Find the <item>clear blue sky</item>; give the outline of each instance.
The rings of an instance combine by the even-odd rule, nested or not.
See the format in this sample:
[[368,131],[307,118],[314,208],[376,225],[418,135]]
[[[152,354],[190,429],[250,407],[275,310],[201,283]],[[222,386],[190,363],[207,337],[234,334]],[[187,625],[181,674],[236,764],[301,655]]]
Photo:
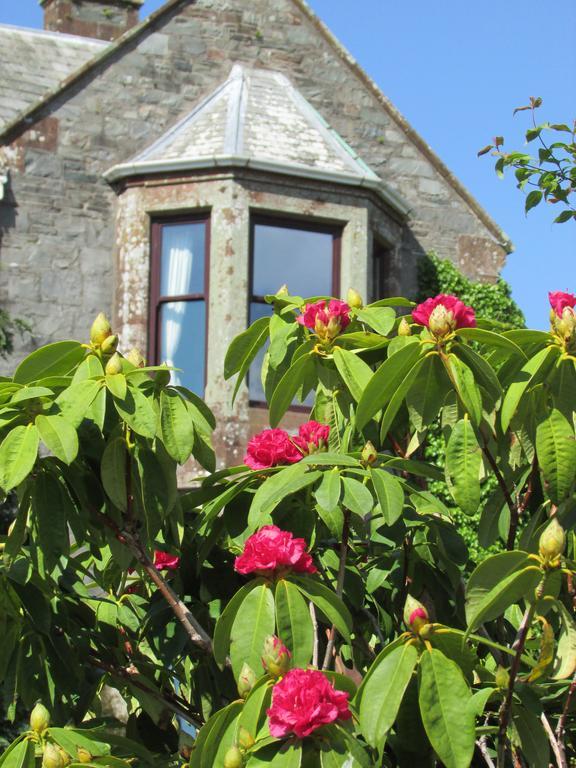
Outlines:
[[[392,101],[512,239],[516,247],[503,273],[532,327],[546,327],[548,314],[547,293],[549,289],[576,291],[576,222],[552,225],[553,209],[541,207],[524,216],[522,193],[516,190],[512,177],[498,180],[490,157],[477,158],[475,153],[496,135],[505,135],[507,148],[521,149],[528,118],[524,112],[512,118],[513,107],[527,103],[531,95],[543,97],[542,120],[570,123],[576,116],[576,6],[572,0],[555,0],[552,12],[539,0],[507,0],[499,4],[457,0],[413,0],[403,3],[387,0],[309,0],[312,7]],[[0,23],[41,27],[42,13],[36,0],[0,0]],[[146,0],[142,13],[149,13],[162,4],[161,0]]]

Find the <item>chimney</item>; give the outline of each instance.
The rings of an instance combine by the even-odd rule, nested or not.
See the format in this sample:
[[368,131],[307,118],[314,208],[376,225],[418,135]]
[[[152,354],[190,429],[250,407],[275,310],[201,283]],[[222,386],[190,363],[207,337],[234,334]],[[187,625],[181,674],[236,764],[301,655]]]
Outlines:
[[44,28],[48,30],[88,37],[109,41],[116,39],[139,22],[139,9],[145,0],[41,0],[41,4],[44,10]]

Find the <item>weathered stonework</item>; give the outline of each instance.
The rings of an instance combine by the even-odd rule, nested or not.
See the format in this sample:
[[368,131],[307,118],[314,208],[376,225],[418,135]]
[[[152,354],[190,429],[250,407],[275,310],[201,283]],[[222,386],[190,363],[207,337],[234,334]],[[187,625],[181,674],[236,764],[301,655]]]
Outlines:
[[117,38],[137,24],[139,20],[139,10],[144,0],[40,0],[44,10],[44,28],[47,30],[110,41]]
[[[163,9],[107,49],[97,42],[94,63],[71,75],[63,70],[66,85],[50,94],[47,83],[43,101],[25,105],[25,114],[7,107],[5,128],[0,127],[0,164],[10,175],[0,207],[0,304],[32,325],[34,336],[17,347],[14,359],[0,364],[4,372],[36,345],[66,337],[85,339],[93,316],[102,310],[116,316],[127,345],[146,346],[150,217],[165,212],[211,210],[210,310],[207,399],[225,423],[219,441],[236,460],[251,423],[262,422],[262,413],[250,414],[244,392],[233,415],[230,409],[229,388],[222,380],[222,363],[226,345],[246,323],[245,303],[237,298],[246,292],[250,209],[279,213],[343,225],[341,287],[352,285],[365,294],[371,289],[369,261],[375,237],[390,248],[390,295],[415,293],[417,259],[430,248],[456,262],[469,276],[494,281],[504,261],[508,242],[496,226],[314,17],[301,0],[169,0]],[[112,186],[102,176],[114,166],[125,163],[158,139],[224,81],[236,63],[279,71],[386,184],[406,201],[410,209],[407,221],[399,221],[370,191],[271,173],[221,169],[182,179],[178,174]],[[18,92],[17,76],[3,93]]]

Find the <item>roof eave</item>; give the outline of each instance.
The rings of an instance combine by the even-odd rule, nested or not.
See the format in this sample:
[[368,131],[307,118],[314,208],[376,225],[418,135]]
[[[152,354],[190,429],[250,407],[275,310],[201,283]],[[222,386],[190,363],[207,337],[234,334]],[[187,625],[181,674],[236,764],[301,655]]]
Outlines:
[[291,176],[353,187],[370,189],[378,194],[385,203],[403,219],[407,219],[412,207],[396,192],[377,177],[357,175],[294,164],[285,164],[238,155],[220,155],[204,158],[181,158],[173,160],[146,161],[137,163],[127,163],[115,165],[102,175],[108,183],[113,184],[123,179],[179,172],[189,172],[214,168],[244,168],[258,171]]

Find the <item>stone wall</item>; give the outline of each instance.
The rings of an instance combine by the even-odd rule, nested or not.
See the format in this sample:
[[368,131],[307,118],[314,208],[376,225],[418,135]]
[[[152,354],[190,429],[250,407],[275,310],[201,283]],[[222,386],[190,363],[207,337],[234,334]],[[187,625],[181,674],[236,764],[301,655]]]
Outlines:
[[[414,206],[397,255],[397,286],[407,293],[414,291],[416,258],[429,248],[456,261],[468,275],[494,280],[504,260],[504,251],[486,225],[424,151],[418,147],[371,88],[362,81],[346,59],[317,28],[295,0],[202,0],[175,3],[140,36],[128,41],[48,105],[31,126],[10,136],[9,144],[0,150],[0,159],[10,167],[9,189],[0,206],[0,305],[31,323],[35,339],[27,346],[65,337],[85,338],[92,316],[102,309],[111,313],[119,280],[112,257],[115,239],[116,193],[102,180],[102,172],[141,151],[226,78],[234,61],[281,70],[324,117],[389,185]],[[232,252],[220,256],[235,261],[237,244],[232,244]],[[27,350],[19,347],[16,358]],[[141,248],[140,259],[148,256]]]

